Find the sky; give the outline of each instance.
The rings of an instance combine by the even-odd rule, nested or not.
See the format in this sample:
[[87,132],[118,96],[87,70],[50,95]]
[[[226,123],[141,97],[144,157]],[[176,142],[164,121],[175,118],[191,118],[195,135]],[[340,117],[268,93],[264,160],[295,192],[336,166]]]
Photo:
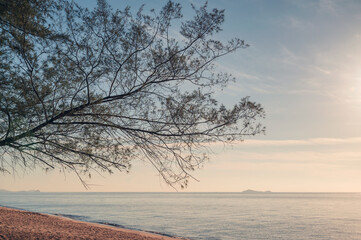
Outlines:
[[[266,119],[262,122],[266,127],[266,133],[228,146],[218,143],[213,143],[209,146],[212,151],[210,160],[204,167],[193,174],[197,180],[191,180],[187,189],[178,191],[193,192],[236,192],[248,189],[269,190],[276,192],[361,192],[361,13],[361,1],[325,0],[282,1],[254,0],[209,0],[209,8],[225,9],[225,21],[222,32],[216,38],[224,40],[237,37],[245,40],[251,46],[225,57],[216,63],[219,70],[232,73],[237,79],[222,91],[216,90],[216,98],[227,105],[234,104],[243,97],[250,96],[251,100],[261,103],[266,112]],[[88,182],[91,188],[87,191],[73,173],[30,171],[19,171],[12,175],[0,175],[0,189],[17,190],[39,189],[41,191],[55,191],[174,192],[175,190],[166,185],[151,166],[145,162],[134,162],[130,174],[122,173],[100,176],[95,174]],[[109,2],[115,8],[123,8],[128,4],[135,10],[144,2],[148,8],[158,9],[167,2],[162,0],[152,1],[118,1],[114,0]],[[200,6],[201,1],[185,1],[179,1],[183,6],[183,13],[186,17],[192,15],[190,4]],[[85,5],[91,8],[95,1],[78,0],[79,4]]]

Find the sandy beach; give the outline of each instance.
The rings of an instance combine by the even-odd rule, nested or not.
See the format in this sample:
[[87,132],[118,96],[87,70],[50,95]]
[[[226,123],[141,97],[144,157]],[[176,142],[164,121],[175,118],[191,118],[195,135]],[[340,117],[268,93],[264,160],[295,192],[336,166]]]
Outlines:
[[144,232],[131,230],[113,227],[100,224],[90,223],[78,221],[62,217],[25,211],[2,207],[0,207],[0,240],[7,239],[7,240],[28,239],[103,239],[146,240],[173,240],[178,239]]

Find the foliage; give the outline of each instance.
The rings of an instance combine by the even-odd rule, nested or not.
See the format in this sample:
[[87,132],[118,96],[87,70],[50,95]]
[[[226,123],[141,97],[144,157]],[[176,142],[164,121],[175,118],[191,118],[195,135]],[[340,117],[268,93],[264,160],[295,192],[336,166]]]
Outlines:
[[170,1],[157,13],[154,9],[147,14],[141,9],[134,15],[129,7],[122,10],[114,10],[103,0],[99,0],[96,8],[91,11],[72,2],[64,1],[24,0],[8,1],[0,0],[0,170],[5,172],[15,166],[69,169],[74,170],[79,176],[92,170],[112,173],[114,169],[128,172],[132,161],[137,159],[148,160],[156,169],[168,184],[186,186],[192,171],[202,166],[207,157],[203,147],[206,142],[229,142],[242,139],[246,135],[256,135],[264,130],[257,120],[265,116],[261,106],[244,98],[232,108],[228,109],[212,98],[212,88],[225,86],[232,78],[229,74],[217,72],[213,65],[215,60],[236,50],[248,46],[244,41],[236,38],[226,43],[212,39],[213,35],[221,31],[221,25],[224,20],[224,10],[208,10],[207,3],[198,9],[194,7],[194,19],[182,20],[181,5]]

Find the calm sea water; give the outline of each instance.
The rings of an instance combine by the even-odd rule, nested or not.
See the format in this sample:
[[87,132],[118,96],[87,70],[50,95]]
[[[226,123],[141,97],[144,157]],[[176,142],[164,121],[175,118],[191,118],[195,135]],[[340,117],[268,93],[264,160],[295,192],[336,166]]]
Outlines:
[[258,194],[226,193],[0,193],[0,205],[51,214],[60,214],[84,221],[106,223],[131,229],[142,230],[193,239],[289,239],[361,239],[361,194],[355,193],[280,193]]

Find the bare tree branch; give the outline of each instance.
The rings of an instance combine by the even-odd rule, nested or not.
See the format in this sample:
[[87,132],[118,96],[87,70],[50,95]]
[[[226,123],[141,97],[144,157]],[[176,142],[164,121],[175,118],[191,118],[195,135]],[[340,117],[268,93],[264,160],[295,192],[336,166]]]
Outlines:
[[132,161],[145,160],[150,162],[165,182],[173,186],[186,187],[193,171],[203,166],[208,158],[205,143],[217,141],[227,143],[264,132],[264,128],[259,122],[265,115],[262,107],[247,97],[242,98],[232,107],[225,107],[212,97],[214,89],[225,86],[233,79],[231,75],[218,72],[214,64],[216,60],[239,49],[249,47],[244,41],[236,38],[224,43],[215,39],[224,20],[224,10],[208,9],[207,4],[194,9],[194,18],[184,20],[181,11],[181,5],[170,1],[158,12],[144,13],[143,7],[134,15],[129,8],[113,11],[105,0],[98,0],[98,6],[90,11],[66,0],[13,0],[0,7],[0,137],[0,171],[8,173],[7,167],[21,166],[28,169],[30,163],[43,166],[47,169],[58,168],[74,171],[86,188],[88,184],[81,177],[92,171],[102,171],[111,173],[115,170],[129,171]]

